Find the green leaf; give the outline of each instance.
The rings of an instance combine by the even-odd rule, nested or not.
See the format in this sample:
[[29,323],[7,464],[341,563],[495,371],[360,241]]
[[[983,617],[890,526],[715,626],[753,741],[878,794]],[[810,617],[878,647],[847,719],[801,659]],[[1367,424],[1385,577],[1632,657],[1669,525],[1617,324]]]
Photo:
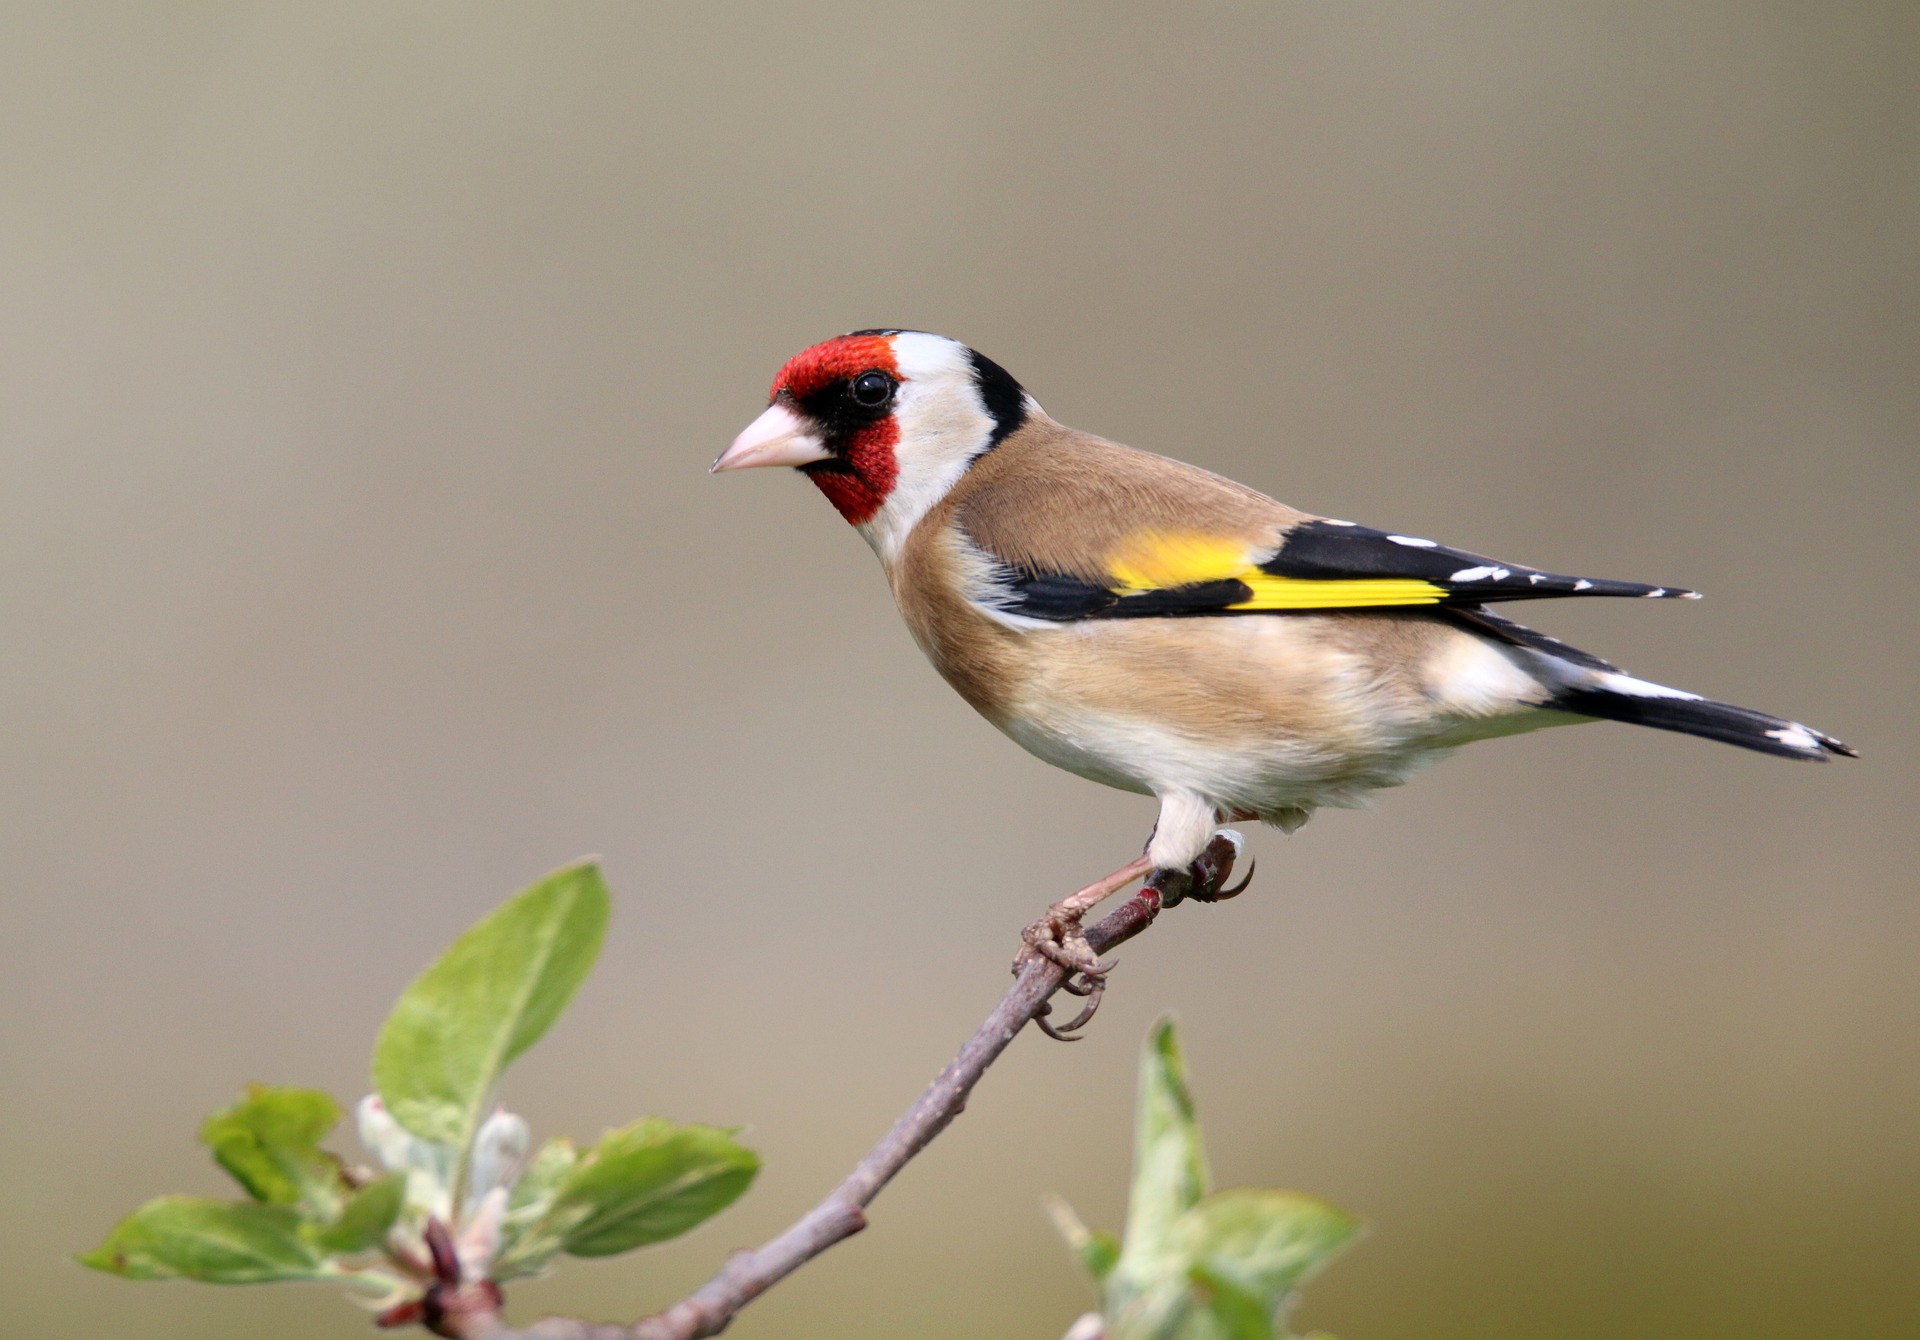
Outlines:
[[549,1213],[565,1251],[578,1256],[608,1256],[675,1237],[722,1210],[746,1190],[759,1169],[759,1156],[735,1142],[732,1131],[707,1126],[679,1125],[657,1118],[643,1118],[620,1130],[609,1132],[566,1178]]
[[327,1261],[301,1233],[302,1219],[293,1207],[170,1195],[150,1202],[121,1222],[95,1251],[77,1258],[81,1264],[131,1279],[146,1280],[189,1278],[206,1282],[235,1284],[324,1278],[330,1273]]
[[[1283,1322],[1295,1288],[1358,1236],[1361,1227],[1352,1216],[1316,1198],[1293,1192],[1239,1189],[1208,1195],[1209,1173],[1173,1022],[1163,1017],[1149,1034],[1141,1064],[1134,1173],[1124,1246],[1101,1278],[1102,1308],[1109,1340],[1287,1340]],[[1094,1270],[1100,1258],[1094,1235],[1063,1205],[1054,1206],[1055,1219],[1071,1245]]]
[[1165,1272],[1175,1222],[1206,1193],[1210,1177],[1172,1018],[1164,1016],[1151,1030],[1142,1054],[1136,1122],[1134,1171],[1128,1206],[1125,1244],[1120,1259],[1121,1269],[1142,1282]]
[[342,1112],[335,1101],[323,1092],[308,1089],[252,1085],[241,1102],[209,1116],[201,1128],[200,1138],[216,1159],[257,1201],[278,1205],[304,1204],[317,1216],[330,1217],[337,1211],[343,1189],[337,1158],[320,1150],[319,1142],[338,1122]]
[[1178,1277],[1165,1280],[1148,1293],[1133,1298],[1113,1311],[1107,1330],[1107,1340],[1283,1340],[1275,1325],[1273,1312],[1234,1278],[1217,1274],[1203,1265],[1195,1265]]
[[349,1255],[381,1247],[402,1209],[407,1180],[404,1173],[395,1173],[372,1182],[358,1190],[347,1202],[336,1221],[319,1234],[317,1241],[328,1252]]
[[1164,1282],[1149,1292],[1107,1299],[1102,1308],[1107,1322],[1107,1340],[1217,1340],[1211,1332],[1189,1334],[1189,1328],[1211,1324],[1197,1305],[1188,1278],[1184,1274]]
[[492,1268],[492,1278],[501,1282],[521,1275],[539,1273],[560,1251],[562,1226],[551,1222],[549,1211],[553,1201],[579,1162],[579,1155],[569,1140],[556,1136],[542,1145],[511,1193],[507,1217],[503,1223],[500,1249]]
[[592,966],[603,940],[611,904],[600,870],[589,862],[557,870],[506,903],[463,935],[405,990],[382,1029],[373,1056],[374,1085],[394,1118],[414,1134],[464,1151],[485,1111],[492,1090],[505,1067],[540,1038],[560,1014]]
[[1209,1196],[1181,1218],[1175,1227],[1176,1251],[1217,1280],[1231,1281],[1259,1300],[1269,1317],[1279,1309],[1287,1293],[1353,1241],[1362,1227],[1356,1218],[1320,1199],[1300,1193],[1274,1190],[1234,1189]]
[[1194,1300],[1194,1307],[1175,1334],[1184,1340],[1275,1340],[1275,1308],[1246,1288],[1242,1282],[1203,1263],[1194,1265],[1190,1271]]
[[516,1210],[553,1199],[579,1161],[579,1155],[571,1141],[563,1137],[554,1137],[543,1143],[511,1192],[510,1209]]
[[1058,1230],[1082,1267],[1088,1273],[1096,1287],[1102,1286],[1112,1272],[1120,1254],[1120,1240],[1112,1233],[1089,1229],[1066,1202],[1058,1196],[1051,1196],[1046,1203],[1048,1212]]

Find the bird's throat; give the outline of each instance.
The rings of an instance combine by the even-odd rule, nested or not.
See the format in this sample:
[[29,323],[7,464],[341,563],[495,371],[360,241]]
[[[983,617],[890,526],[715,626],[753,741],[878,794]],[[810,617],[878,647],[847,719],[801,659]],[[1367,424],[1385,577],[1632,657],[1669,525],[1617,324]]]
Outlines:
[[900,431],[892,416],[862,428],[853,437],[845,453],[834,458],[802,469],[849,523],[858,527],[874,518],[892,491],[900,471],[895,451]]

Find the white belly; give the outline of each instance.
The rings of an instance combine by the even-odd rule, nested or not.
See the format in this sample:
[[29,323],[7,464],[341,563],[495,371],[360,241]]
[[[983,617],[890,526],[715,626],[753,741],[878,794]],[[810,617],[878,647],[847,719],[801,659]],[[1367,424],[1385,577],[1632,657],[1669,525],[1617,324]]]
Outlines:
[[1360,806],[1370,791],[1400,785],[1417,770],[1446,756],[1451,748],[1414,742],[1356,757],[1296,738],[1252,739],[1229,746],[1197,741],[1140,717],[1078,711],[1051,714],[1047,721],[1023,718],[1002,725],[1008,735],[1034,755],[1071,773],[1126,791],[1163,796],[1182,792],[1203,796],[1224,811],[1247,811],[1265,817],[1327,806]]

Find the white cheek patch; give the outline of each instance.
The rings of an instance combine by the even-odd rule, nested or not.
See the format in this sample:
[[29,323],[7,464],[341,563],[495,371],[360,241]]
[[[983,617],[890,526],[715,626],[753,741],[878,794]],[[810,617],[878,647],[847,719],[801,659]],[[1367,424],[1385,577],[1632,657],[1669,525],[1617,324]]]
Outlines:
[[950,490],[978,454],[990,443],[995,423],[982,402],[967,349],[953,340],[918,332],[905,332],[893,337],[896,363],[902,379],[893,416],[900,431],[895,450],[898,473],[892,489],[879,511],[858,528],[884,562],[892,563],[915,526]]

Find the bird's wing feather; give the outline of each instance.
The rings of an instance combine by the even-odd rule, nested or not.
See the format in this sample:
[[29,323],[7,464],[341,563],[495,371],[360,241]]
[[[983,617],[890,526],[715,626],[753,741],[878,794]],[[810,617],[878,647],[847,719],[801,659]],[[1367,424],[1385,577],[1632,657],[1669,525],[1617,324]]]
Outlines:
[[1423,539],[1306,515],[1204,470],[1042,422],[1023,430],[976,465],[956,514],[961,529],[993,567],[986,602],[1001,613],[1055,622],[1097,618],[1164,617],[1430,605],[1477,606],[1491,601],[1580,596],[1687,597],[1695,593],[1678,588],[1566,576],[1498,561]]
[[1299,523],[1287,533],[1277,551],[1257,565],[1263,574],[1283,580],[1344,582],[1362,580],[1416,581],[1436,588],[1441,595],[1417,603],[1477,604],[1497,600],[1587,596],[1662,598],[1690,598],[1697,594],[1684,588],[1563,575],[1500,561],[1424,539],[1323,519]]

